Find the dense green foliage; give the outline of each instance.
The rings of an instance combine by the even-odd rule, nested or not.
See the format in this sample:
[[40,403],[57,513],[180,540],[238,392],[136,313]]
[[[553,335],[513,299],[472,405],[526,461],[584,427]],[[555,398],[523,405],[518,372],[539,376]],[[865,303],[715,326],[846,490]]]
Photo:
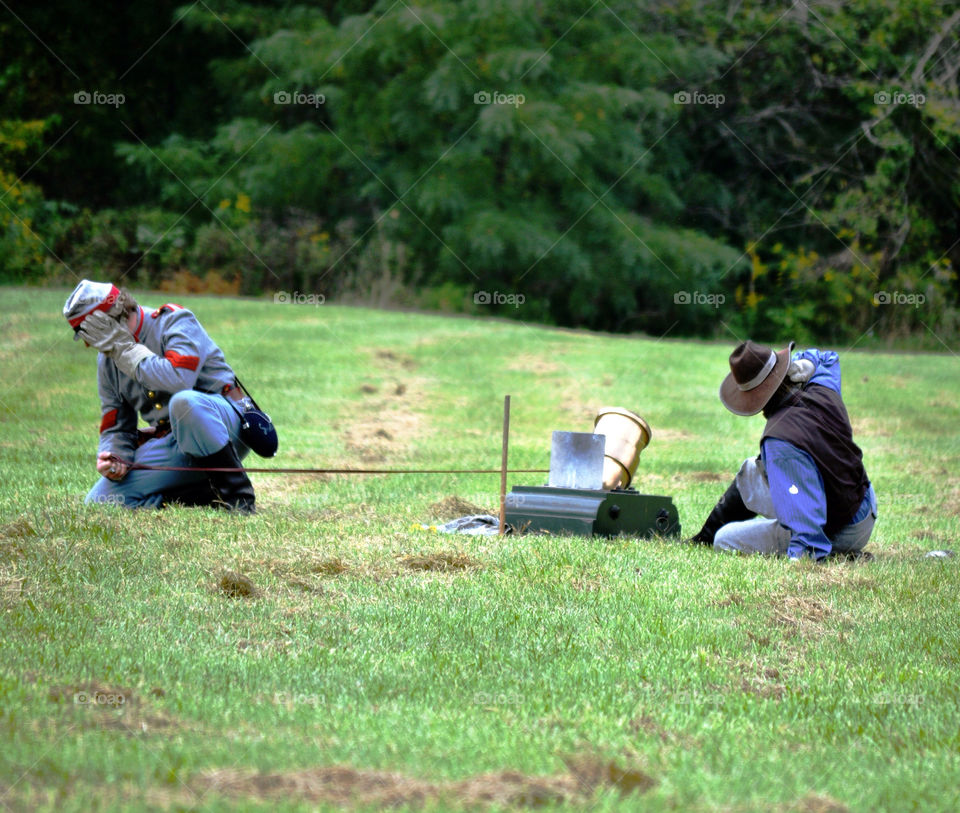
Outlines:
[[[96,352],[74,342],[57,311],[69,290],[6,289],[0,360],[0,469],[9,474],[0,493],[0,807],[14,811],[327,811],[386,809],[390,790],[404,811],[521,810],[523,783],[569,773],[565,759],[588,755],[649,776],[654,785],[639,797],[588,786],[557,811],[955,811],[960,771],[958,561],[923,558],[931,548],[956,548],[960,529],[960,384],[949,356],[847,352],[842,355],[845,399],[881,505],[868,565],[821,565],[727,555],[666,541],[556,537],[450,538],[418,528],[448,518],[453,494],[488,510],[497,506],[497,475],[305,477],[253,474],[259,514],[247,519],[200,508],[135,511],[79,503],[96,478],[93,462],[100,411],[95,384]],[[643,413],[654,431],[636,474],[639,491],[672,496],[686,530],[696,529],[743,458],[755,453],[763,419],[733,417],[715,397],[729,345],[562,332],[510,322],[188,296],[181,301],[195,311],[279,425],[281,454],[263,465],[423,468],[498,466],[502,392],[512,392],[510,465],[542,469],[548,462],[551,429],[587,430],[599,405],[621,404]],[[501,806],[478,806],[476,794],[416,804],[409,783],[472,781],[488,792],[510,790],[503,773],[519,776]],[[372,769],[400,774],[375,805],[335,805],[335,800],[376,788]],[[233,598],[220,587],[224,570],[252,579],[257,596]],[[513,475],[509,484],[537,484],[543,475]],[[51,386],[37,387],[37,357]]]
[[[44,190],[24,219],[42,244],[3,253],[3,279],[74,273],[133,277],[141,283],[256,293],[281,289],[421,306],[473,310],[610,330],[858,340],[868,333],[891,337],[917,332],[936,342],[957,336],[960,168],[960,11],[942,0],[869,0],[858,4],[666,1],[653,3],[513,0],[330,2],[311,5],[227,0],[179,7],[159,2],[148,15],[84,9],[94,24],[73,19],[73,3],[55,2],[5,18],[0,33],[6,67],[0,119],[42,123],[45,138],[30,149],[0,151],[0,171],[16,176],[53,144],[29,177]],[[71,89],[126,93],[123,105],[70,105]],[[128,23],[104,49],[99,20],[109,34]],[[25,225],[2,236],[17,246]],[[26,25],[63,61],[53,60]]]

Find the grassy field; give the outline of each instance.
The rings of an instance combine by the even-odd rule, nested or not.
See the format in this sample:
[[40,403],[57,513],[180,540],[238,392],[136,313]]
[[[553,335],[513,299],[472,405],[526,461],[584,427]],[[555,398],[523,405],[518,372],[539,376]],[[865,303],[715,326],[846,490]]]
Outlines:
[[[564,810],[956,810],[960,802],[958,561],[923,558],[931,548],[960,548],[960,381],[956,356],[843,353],[844,395],[881,504],[871,564],[792,565],[783,560],[727,556],[666,541],[521,536],[478,540],[414,529],[459,515],[458,499],[495,511],[498,476],[255,476],[259,514],[245,519],[201,508],[137,512],[81,504],[95,477],[93,463],[99,419],[94,352],[73,341],[59,310],[67,292],[4,289],[0,349],[0,809],[76,811],[125,809],[300,810],[405,806],[435,810],[553,804]],[[514,323],[198,297],[173,297],[194,310],[281,431],[280,466],[498,467],[503,394],[512,394],[511,467],[547,467],[552,429],[589,431],[598,405],[634,408],[650,421],[654,438],[639,462],[638,490],[673,496],[687,534],[695,532],[743,458],[754,454],[763,418],[735,418],[715,397],[732,346],[552,331]],[[235,596],[227,572],[248,577],[253,594]],[[510,483],[541,484],[542,475],[515,475]],[[169,298],[158,293],[141,299],[155,307]]]

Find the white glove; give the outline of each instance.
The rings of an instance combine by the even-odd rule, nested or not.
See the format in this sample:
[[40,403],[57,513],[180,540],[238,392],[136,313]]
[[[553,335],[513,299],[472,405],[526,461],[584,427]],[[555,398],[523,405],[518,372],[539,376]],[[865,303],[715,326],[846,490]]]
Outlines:
[[156,354],[144,345],[135,342],[132,337],[128,334],[130,341],[122,344],[118,342],[108,355],[113,359],[119,370],[130,378],[134,379],[137,368],[142,361]]
[[816,370],[815,366],[813,362],[807,359],[800,359],[792,361],[787,370],[787,376],[793,383],[806,383]]
[[136,342],[131,333],[118,322],[100,310],[89,315],[81,325],[80,334],[86,342],[114,360],[119,370],[130,378],[135,378],[136,369],[143,359],[156,355],[145,346]]
[[87,316],[82,323],[78,332],[82,339],[90,346],[108,355],[117,343],[131,338],[130,333],[115,319],[110,317],[102,311],[95,311]]

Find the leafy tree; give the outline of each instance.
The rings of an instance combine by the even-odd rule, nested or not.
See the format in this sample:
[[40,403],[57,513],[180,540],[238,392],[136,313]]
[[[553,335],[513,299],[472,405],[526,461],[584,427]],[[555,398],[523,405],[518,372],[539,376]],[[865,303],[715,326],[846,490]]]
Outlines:
[[[960,11],[941,0],[783,3],[664,0],[655,3],[518,0],[328,0],[304,6],[275,0],[221,0],[140,10],[83,9],[68,0],[56,0],[1,20],[0,121],[40,121],[51,153],[32,169],[38,150],[5,153],[5,172],[26,177],[33,226],[57,255],[81,267],[106,267],[153,285],[167,278],[224,281],[248,293],[289,285],[327,294],[370,291],[370,301],[453,308],[611,330],[858,342],[865,335],[921,334],[939,342],[958,333],[960,98]],[[67,103],[79,77],[129,92],[121,111]],[[6,263],[20,274],[38,262],[28,251],[11,250]],[[25,38],[23,22],[41,35]]]

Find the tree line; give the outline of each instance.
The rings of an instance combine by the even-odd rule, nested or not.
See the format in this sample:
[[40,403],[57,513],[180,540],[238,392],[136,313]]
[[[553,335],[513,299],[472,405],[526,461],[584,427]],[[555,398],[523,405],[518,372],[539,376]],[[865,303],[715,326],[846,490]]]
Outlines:
[[942,1],[789,2],[464,0],[460,2],[214,2],[102,8],[57,0],[9,6],[0,16],[0,280],[65,281],[77,276],[115,277],[139,286],[254,294],[282,291],[364,302],[498,314],[562,325],[657,335],[726,335],[856,342],[869,335],[949,344],[958,332],[960,237],[960,8]]

